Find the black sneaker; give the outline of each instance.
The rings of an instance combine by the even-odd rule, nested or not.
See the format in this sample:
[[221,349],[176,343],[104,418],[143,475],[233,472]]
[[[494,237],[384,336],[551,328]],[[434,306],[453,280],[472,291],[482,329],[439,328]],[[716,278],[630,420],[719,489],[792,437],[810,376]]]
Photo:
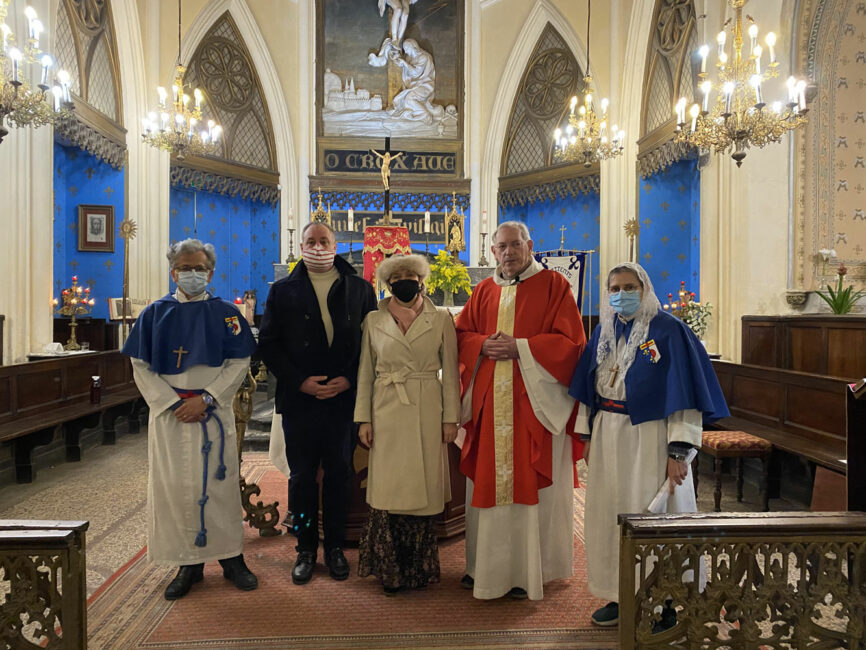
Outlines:
[[593,624],[603,627],[610,627],[618,625],[618,603],[614,602],[610,602],[605,606],[597,610],[591,615],[591,620]]
[[330,576],[335,580],[341,581],[346,580],[349,576],[350,571],[348,562],[341,548],[335,547],[326,552],[325,557],[326,563],[329,569]]
[[474,580],[472,576],[465,574],[460,581],[460,586],[465,589],[474,589]]

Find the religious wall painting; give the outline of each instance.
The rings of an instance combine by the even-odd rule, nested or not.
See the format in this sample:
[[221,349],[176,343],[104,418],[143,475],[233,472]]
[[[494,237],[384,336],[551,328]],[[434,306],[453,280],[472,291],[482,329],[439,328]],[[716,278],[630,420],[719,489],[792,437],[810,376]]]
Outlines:
[[114,207],[109,205],[78,205],[78,251],[114,252]]
[[372,149],[381,150],[385,136],[393,138],[392,151],[404,151],[404,157],[391,167],[395,175],[425,176],[431,178],[462,178],[464,0],[317,0],[317,67],[316,78],[318,155],[318,173],[357,177],[378,173],[382,160],[371,154]]

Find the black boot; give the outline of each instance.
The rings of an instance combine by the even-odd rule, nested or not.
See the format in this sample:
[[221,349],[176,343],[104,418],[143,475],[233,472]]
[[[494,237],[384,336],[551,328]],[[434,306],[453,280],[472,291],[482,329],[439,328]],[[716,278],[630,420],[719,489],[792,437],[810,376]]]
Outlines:
[[335,580],[341,581],[346,580],[349,576],[350,570],[349,565],[341,548],[335,547],[325,552],[326,563],[329,569],[330,576]]
[[186,595],[189,591],[192,585],[203,579],[203,570],[204,564],[196,564],[180,566],[177,574],[167,587],[164,594],[165,600],[176,600]]
[[241,554],[231,558],[218,560],[223,568],[223,574],[225,578],[233,582],[238,589],[246,591],[255,590],[258,586],[258,582],[256,576],[249,570],[244,561],[243,555]]
[[306,551],[298,549],[296,561],[291,574],[293,583],[299,585],[306,584],[311,579],[316,562],[316,551]]

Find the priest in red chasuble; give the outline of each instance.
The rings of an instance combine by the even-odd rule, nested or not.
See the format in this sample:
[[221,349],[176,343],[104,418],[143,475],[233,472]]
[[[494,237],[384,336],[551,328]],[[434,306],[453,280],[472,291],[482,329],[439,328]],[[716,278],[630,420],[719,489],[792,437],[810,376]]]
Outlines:
[[492,250],[498,264],[493,275],[479,284],[456,321],[463,392],[463,421],[467,433],[462,451],[461,470],[467,477],[466,574],[460,584],[473,590],[475,598],[490,599],[508,594],[514,598],[543,599],[543,583],[573,575],[573,510],[574,460],[581,444],[569,435],[576,405],[567,388],[586,341],[580,315],[568,281],[560,274],[542,268],[532,255],[532,242],[525,224],[511,221],[501,224],[494,234]]

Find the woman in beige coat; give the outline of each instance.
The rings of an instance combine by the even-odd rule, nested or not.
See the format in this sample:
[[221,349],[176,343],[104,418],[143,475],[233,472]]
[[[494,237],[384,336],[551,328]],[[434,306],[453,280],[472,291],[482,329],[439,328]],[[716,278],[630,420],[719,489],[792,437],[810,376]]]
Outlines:
[[456,333],[450,313],[436,308],[423,293],[424,282],[430,271],[427,259],[418,255],[388,257],[377,269],[377,277],[393,294],[380,302],[378,310],[366,316],[358,377],[355,421],[360,423],[359,435],[361,442],[370,447],[366,496],[371,511],[360,541],[359,576],[376,575],[390,596],[402,588],[423,588],[430,582],[438,582],[440,574],[434,518],[451,498],[446,444],[456,439],[460,402]]

